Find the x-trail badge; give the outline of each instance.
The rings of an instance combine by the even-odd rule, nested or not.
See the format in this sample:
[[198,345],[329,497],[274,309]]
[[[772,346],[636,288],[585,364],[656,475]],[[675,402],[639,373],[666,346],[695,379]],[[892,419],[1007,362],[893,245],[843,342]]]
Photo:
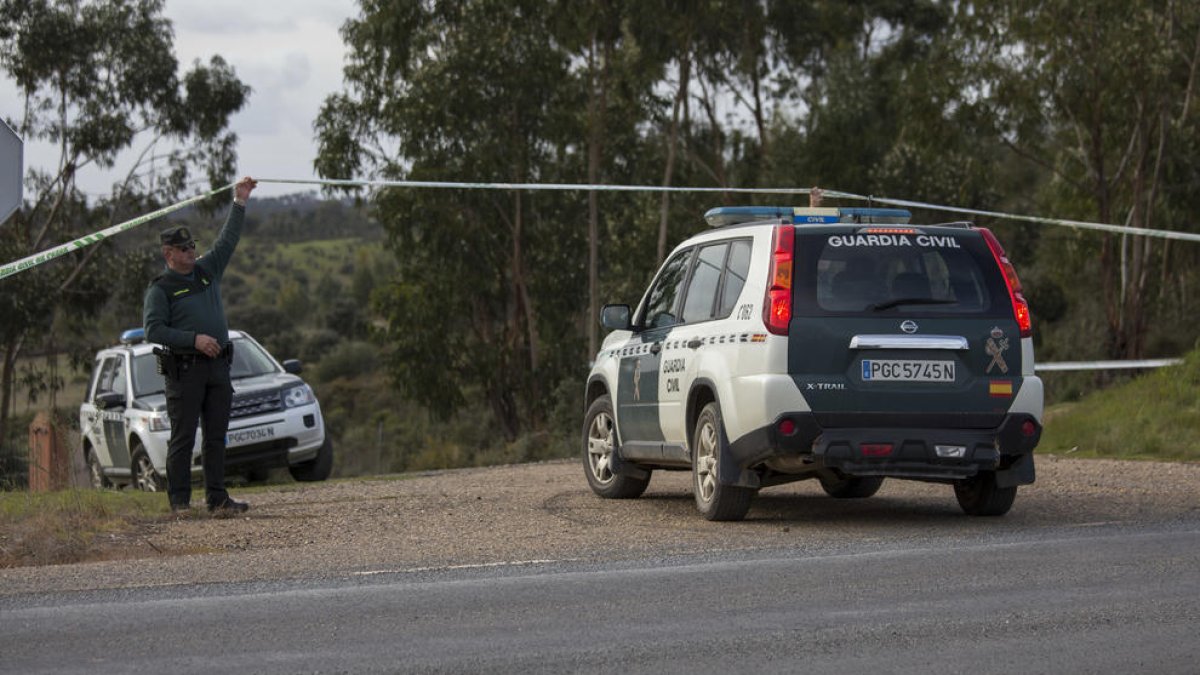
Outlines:
[[918,330],[918,325],[915,321],[909,320],[904,320],[900,325],[901,330],[905,333],[910,334],[916,333]]

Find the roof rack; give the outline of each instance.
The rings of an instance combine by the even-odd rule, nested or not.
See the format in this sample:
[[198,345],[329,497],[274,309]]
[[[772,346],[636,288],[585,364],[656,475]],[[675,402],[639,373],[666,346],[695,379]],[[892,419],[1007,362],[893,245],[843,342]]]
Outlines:
[[721,227],[743,223],[770,220],[785,220],[795,224],[833,224],[838,223],[861,224],[908,224],[911,218],[911,213],[905,209],[817,207],[741,206],[712,208],[704,216],[711,227]]

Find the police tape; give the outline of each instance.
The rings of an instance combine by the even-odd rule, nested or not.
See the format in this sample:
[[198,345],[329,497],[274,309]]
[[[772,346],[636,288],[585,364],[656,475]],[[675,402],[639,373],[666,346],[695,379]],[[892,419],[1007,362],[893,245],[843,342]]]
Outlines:
[[1035,372],[1106,370],[1135,369],[1148,369],[1181,365],[1185,361],[1181,358],[1164,358],[1160,359],[1128,360],[1058,362],[1035,364]]
[[[815,188],[739,188],[672,186],[579,184],[565,183],[520,183],[387,180],[323,179],[291,179],[264,178],[255,180],[260,183],[310,185],[337,187],[381,187],[463,189],[555,191],[642,192],[735,193],[740,194],[809,194]],[[821,189],[821,193],[826,197],[837,198],[857,198],[853,194]]]
[[1083,221],[1016,214],[933,204],[915,201],[867,196],[844,193],[838,193],[838,197],[843,198],[869,201],[881,204],[946,212],[1044,224],[1065,226],[1077,229],[1086,229],[1137,236],[1141,236],[1183,241],[1200,242],[1200,233],[1144,228]]
[[[257,183],[310,185],[329,187],[380,188],[523,190],[677,193],[718,193],[804,195],[811,194],[816,188],[756,188],[542,183],[461,182],[441,181],[260,178]],[[1015,214],[864,195],[823,188],[820,192],[824,198],[857,200],[887,205],[1054,225],[1149,237],[1200,242],[1200,233],[1140,228],[1082,221]],[[173,212],[232,188],[230,184],[75,240],[0,266],[0,280],[55,259],[69,252],[95,244],[109,237]]]
[[209,198],[232,188],[233,183],[205,193],[198,195],[138,217],[109,227],[103,230],[93,233],[19,260],[0,266],[0,280],[21,272],[53,260],[69,252],[85,248],[110,237],[186,207],[191,204]]
[[[809,194],[816,188],[742,188],[577,184],[531,183],[446,182],[440,181],[312,179],[283,179],[263,178],[258,182],[267,183],[320,185],[334,187],[383,187],[521,190],[655,192],[733,193],[746,194]],[[1200,242],[1200,233],[1134,227],[1084,221],[1017,214],[858,194],[829,189],[820,189],[823,198],[856,200],[886,205],[979,216],[1133,235],[1185,241]]]

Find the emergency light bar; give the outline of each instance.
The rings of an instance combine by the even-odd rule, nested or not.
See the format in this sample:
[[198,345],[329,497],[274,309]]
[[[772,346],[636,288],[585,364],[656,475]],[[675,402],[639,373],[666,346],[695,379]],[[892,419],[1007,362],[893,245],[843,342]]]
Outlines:
[[145,333],[144,328],[134,328],[123,331],[119,339],[120,343],[124,345],[130,345],[140,343],[145,341]]
[[908,211],[903,209],[871,208],[812,207],[738,206],[712,208],[705,214],[705,218],[711,227],[721,227],[743,223],[769,220],[776,221],[783,220],[796,224],[834,224],[838,223],[861,224],[881,224],[896,225],[909,223],[912,214]]

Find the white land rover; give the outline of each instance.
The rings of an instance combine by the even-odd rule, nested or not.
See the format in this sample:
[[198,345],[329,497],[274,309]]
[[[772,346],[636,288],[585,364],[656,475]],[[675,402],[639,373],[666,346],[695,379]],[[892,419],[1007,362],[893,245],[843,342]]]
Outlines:
[[1030,313],[1011,263],[991,231],[964,223],[910,226],[907,210],[859,208],[722,207],[705,214],[713,228],[681,243],[665,261],[635,312],[626,305],[607,305],[600,319],[611,331],[602,345],[588,379],[582,457],[588,484],[603,498],[632,498],[642,494],[653,470],[691,470],[697,508],[711,520],[740,520],[758,489],[802,479],[818,479],[830,497],[861,498],[875,494],[885,477],[951,484],[962,510],[971,515],[996,516],[1009,511],[1019,486],[1034,482],[1033,451],[1040,437],[1043,405],[1042,381],[1035,376]]
[[[130,484],[142,490],[155,491],[165,489],[167,447],[170,436],[163,377],[158,371],[153,344],[145,342],[142,328],[123,332],[119,345],[99,351],[80,413],[82,448],[94,488]],[[234,390],[226,446],[227,472],[243,473],[252,480],[264,478],[270,468],[287,467],[294,478],[301,481],[324,481],[331,472],[333,452],[318,402],[311,388],[299,377],[300,361],[290,360],[280,364],[246,332],[229,331],[235,351],[230,373]],[[202,431],[197,431],[191,468],[194,477],[200,476]]]

